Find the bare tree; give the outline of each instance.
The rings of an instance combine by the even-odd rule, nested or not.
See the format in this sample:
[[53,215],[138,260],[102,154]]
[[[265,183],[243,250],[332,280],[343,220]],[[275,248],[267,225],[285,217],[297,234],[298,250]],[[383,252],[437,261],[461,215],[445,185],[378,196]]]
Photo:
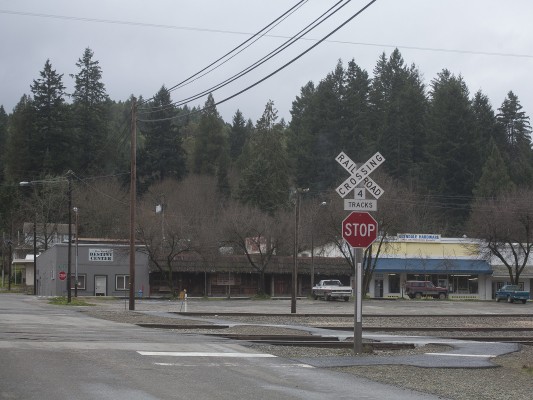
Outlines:
[[[396,233],[416,229],[420,231],[421,227],[431,228],[433,219],[427,206],[418,194],[384,174],[376,174],[376,180],[384,190],[384,195],[379,198],[377,211],[371,213],[378,223],[379,232],[377,241],[364,250],[362,263],[363,267],[363,289],[364,293],[368,292],[371,280],[377,265],[380,254],[395,245],[391,240]],[[343,209],[343,201],[334,193],[328,203],[326,218],[323,225],[328,231],[327,238],[329,242],[334,244],[349,264],[353,267],[355,262],[353,253],[342,237],[342,221],[349,213]]]
[[33,182],[26,190],[31,190],[31,194],[22,202],[22,210],[25,215],[24,218],[35,224],[37,233],[36,238],[38,247],[47,250],[53,239],[54,235],[58,233],[58,225],[65,220],[68,213],[68,209],[67,182],[65,178],[58,178],[48,177],[47,179]]
[[86,237],[93,237],[119,239],[127,238],[129,230],[128,224],[129,216],[129,195],[116,178],[111,178],[94,181],[90,180],[74,181],[73,198],[73,206],[79,209],[80,217],[79,221],[80,225],[79,230]]
[[181,181],[166,180],[151,187],[145,195],[139,208],[138,224],[137,231],[138,238],[144,245],[143,251],[148,255],[151,265],[159,271],[166,281],[171,293],[175,294],[174,261],[179,254],[194,252],[205,257],[218,253],[218,244],[216,228],[216,216],[219,212],[220,207],[217,198],[215,177],[191,175]]
[[510,280],[513,284],[518,284],[520,276],[529,260],[533,246],[533,191],[529,189],[518,189],[493,199],[479,199],[474,203],[469,223],[469,232],[472,237],[478,238],[482,257],[488,261],[494,256],[507,267]]
[[224,211],[223,216],[220,222],[222,239],[225,244],[229,246],[233,246],[236,250],[245,255],[252,268],[259,273],[259,286],[258,290],[259,294],[265,294],[265,271],[273,256],[284,251],[283,244],[289,242],[290,232],[288,228],[288,221],[289,215],[283,212],[279,212],[273,216],[261,211],[257,208],[248,206],[244,206],[235,202],[229,205]]

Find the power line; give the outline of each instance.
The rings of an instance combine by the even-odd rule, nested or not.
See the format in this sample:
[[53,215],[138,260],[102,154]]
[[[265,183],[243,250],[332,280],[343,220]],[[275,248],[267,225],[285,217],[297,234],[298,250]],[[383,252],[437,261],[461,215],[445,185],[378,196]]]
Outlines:
[[[218,84],[197,94],[181,100],[173,102],[172,105],[179,106],[184,105],[191,101],[196,100],[225,86],[244,76],[288,48],[304,35],[310,32],[327,20],[351,2],[350,0],[342,4],[344,0],[340,0],[301,30],[275,49],[249,66]],[[178,86],[179,84],[168,90],[169,92]]]
[[[110,24],[132,26],[147,28],[165,29],[227,34],[244,35],[249,36],[254,34],[247,32],[205,28],[149,23],[119,20],[69,16],[53,14],[37,13],[8,10],[0,10],[0,14],[14,15],[32,17],[78,21],[82,22]],[[327,43],[333,43],[363,46],[382,47],[408,49],[421,51],[440,52],[490,56],[503,57],[526,58],[533,58],[533,54],[510,53],[470,50],[454,49],[396,44],[387,44],[333,40],[328,40]],[[287,39],[291,37],[280,35],[264,35],[265,37]],[[302,38],[299,40],[316,41],[320,40],[313,38]]]
[[[242,94],[258,85],[273,76],[293,63],[302,57],[330,37],[354,19],[376,2],[378,0],[372,0],[340,25],[314,44],[286,63],[274,71],[254,83],[234,94],[229,96],[224,99],[219,101],[214,104],[215,107],[228,101]],[[158,122],[175,119],[179,117],[171,117],[167,118],[150,120],[138,120],[141,122]],[[197,112],[201,112],[205,110],[204,107]],[[191,116],[192,113],[186,114]]]
[[[184,86],[202,77],[223,65],[238,54],[239,54],[258,40],[267,34],[262,32],[268,32],[305,4],[309,0],[303,0],[299,2],[254,34],[249,38],[222,56],[199,71],[173,86],[166,91],[170,92],[176,89]],[[144,101],[139,104],[140,106],[154,99],[152,98]],[[204,72],[212,67],[208,72]],[[221,64],[215,65],[220,62]],[[229,57],[232,53],[233,55]]]

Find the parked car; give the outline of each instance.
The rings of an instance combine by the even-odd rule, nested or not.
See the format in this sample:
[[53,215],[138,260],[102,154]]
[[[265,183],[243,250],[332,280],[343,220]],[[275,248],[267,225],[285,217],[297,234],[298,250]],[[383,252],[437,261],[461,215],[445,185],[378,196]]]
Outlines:
[[497,290],[495,295],[497,303],[501,300],[505,300],[509,303],[512,303],[516,301],[520,301],[524,304],[529,300],[530,296],[528,291],[521,291],[518,285],[504,285],[501,289]]
[[352,293],[352,288],[349,286],[343,286],[339,280],[328,279],[330,280],[321,280],[317,285],[312,288],[312,293],[315,300],[319,297],[325,298],[323,300],[342,299],[348,301]]
[[442,287],[436,286],[430,281],[405,281],[405,292],[409,298],[414,299],[414,298],[419,299],[423,297],[429,297],[441,299],[445,299],[448,294],[448,290]]

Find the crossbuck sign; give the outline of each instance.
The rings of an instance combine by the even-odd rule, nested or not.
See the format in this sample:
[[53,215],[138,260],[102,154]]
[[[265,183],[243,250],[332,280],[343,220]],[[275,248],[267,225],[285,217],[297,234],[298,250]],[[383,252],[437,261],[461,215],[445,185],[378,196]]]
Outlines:
[[372,172],[385,161],[384,157],[378,152],[360,167],[356,169],[356,165],[343,151],[336,157],[336,161],[350,173],[350,177],[343,182],[335,191],[343,198],[360,184],[365,188],[378,200],[384,192],[384,190],[368,176]]

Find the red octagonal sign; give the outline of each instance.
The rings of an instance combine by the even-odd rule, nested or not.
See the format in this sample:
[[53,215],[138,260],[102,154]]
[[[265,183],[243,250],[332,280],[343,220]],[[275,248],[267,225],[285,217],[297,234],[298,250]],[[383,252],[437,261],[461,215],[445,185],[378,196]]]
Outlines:
[[376,220],[368,213],[364,212],[352,212],[342,221],[342,233],[343,237],[350,246],[356,248],[366,248],[372,244],[377,238],[378,225]]

